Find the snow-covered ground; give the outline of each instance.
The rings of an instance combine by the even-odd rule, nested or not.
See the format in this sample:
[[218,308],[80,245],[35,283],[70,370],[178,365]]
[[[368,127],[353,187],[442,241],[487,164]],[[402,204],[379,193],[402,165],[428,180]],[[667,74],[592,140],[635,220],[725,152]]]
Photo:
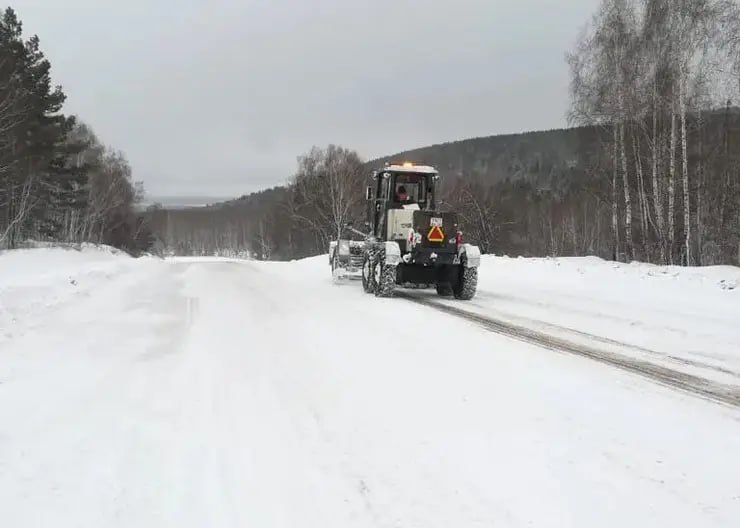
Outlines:
[[[543,349],[486,331],[471,323],[401,299],[377,299],[363,293],[359,283],[333,285],[325,256],[287,264],[218,260],[135,260],[109,251],[40,249],[0,254],[0,524],[15,527],[331,527],[616,526],[738,526],[740,511],[740,410],[685,394],[591,360]],[[481,295],[466,309],[649,357],[737,383],[740,291],[740,269],[681,270],[640,265],[615,265],[592,259],[537,260],[486,258],[481,271]]]
[[624,264],[609,262],[596,258],[528,259],[488,256],[485,260],[481,276],[479,294],[473,302],[462,305],[466,310],[536,329],[577,342],[594,343],[605,349],[727,384],[740,385],[740,268],[729,267],[687,268],[658,266],[640,263]]

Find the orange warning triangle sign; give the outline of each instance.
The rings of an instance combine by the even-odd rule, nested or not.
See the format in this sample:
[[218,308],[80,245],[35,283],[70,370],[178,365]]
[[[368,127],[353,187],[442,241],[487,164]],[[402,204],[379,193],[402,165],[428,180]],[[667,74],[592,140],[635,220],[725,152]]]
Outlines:
[[426,238],[431,242],[444,242],[444,234],[440,226],[432,226]]

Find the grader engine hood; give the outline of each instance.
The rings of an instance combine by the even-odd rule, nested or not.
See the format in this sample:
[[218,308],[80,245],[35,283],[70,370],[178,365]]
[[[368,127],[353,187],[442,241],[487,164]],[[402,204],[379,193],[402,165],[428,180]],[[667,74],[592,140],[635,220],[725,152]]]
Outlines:
[[398,241],[407,239],[410,231],[413,225],[413,219],[415,210],[407,209],[390,209],[388,212],[388,233],[387,240],[394,240]]

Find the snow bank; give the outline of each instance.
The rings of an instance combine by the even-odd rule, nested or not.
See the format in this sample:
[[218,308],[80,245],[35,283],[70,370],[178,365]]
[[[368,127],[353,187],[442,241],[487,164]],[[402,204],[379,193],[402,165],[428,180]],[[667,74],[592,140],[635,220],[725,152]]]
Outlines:
[[[740,290],[740,268],[732,266],[691,267],[663,266],[638,262],[633,262],[628,264],[609,261],[596,257],[532,258],[513,258],[487,255],[482,258],[487,261],[485,270],[510,270],[514,268],[518,271],[528,270],[536,273],[539,278],[547,280],[552,272],[557,273],[560,280],[567,280],[577,283],[582,283],[586,280],[597,279],[597,284],[606,281],[618,281],[651,280],[669,282],[672,288],[716,288],[722,290]],[[491,275],[487,272],[486,277]]]
[[[665,284],[682,294],[687,293],[683,288],[740,292],[740,267],[726,266],[693,267],[663,266],[639,262],[633,262],[628,264],[609,261],[596,257],[531,258],[483,255],[480,273],[480,285],[497,285],[501,276],[521,276],[524,272],[527,281],[539,283],[546,286],[553,284],[553,274],[557,274],[556,284],[581,285],[588,281],[590,288],[603,286],[605,291],[614,291],[615,280],[632,286],[638,281],[643,285],[648,281]],[[270,266],[284,266],[289,265],[295,270],[314,271],[329,266],[328,253],[316,256],[284,262],[269,262]],[[214,257],[209,260],[226,260]],[[208,257],[198,258],[208,262]]]
[[605,261],[595,257],[534,259],[485,256],[481,267],[478,296],[470,306],[471,310],[570,337],[597,337],[602,341],[611,340],[647,350],[632,350],[634,354],[692,373],[735,382],[740,378],[740,329],[738,313],[740,302],[740,268],[725,266],[688,268],[635,263],[628,264]]
[[37,326],[43,323],[44,317],[59,307],[82,295],[89,295],[92,290],[127,269],[135,261],[130,256],[112,247],[85,244],[75,247],[45,246],[26,249],[9,250],[0,252],[0,343],[16,335],[24,333],[30,326]]
[[25,284],[37,284],[41,281],[55,280],[61,277],[84,273],[130,259],[126,254],[112,247],[84,244],[77,247],[42,247],[4,251],[0,252],[0,292],[3,287],[18,286]]
[[[677,294],[685,300],[696,292],[730,292],[740,296],[740,268],[732,266],[693,267],[661,266],[638,262],[627,264],[608,261],[594,257],[532,258],[483,255],[479,283],[484,289],[495,288],[514,279],[516,284],[521,280],[532,286],[536,285],[552,289],[585,289],[595,295],[613,295],[616,291],[622,295],[637,292],[642,294],[657,295],[668,292]],[[268,266],[288,266],[295,271],[316,273],[323,269],[329,269],[328,253],[316,256],[284,262],[269,262]],[[737,297],[720,296],[737,303]],[[197,260],[209,261],[208,256]],[[210,258],[214,261],[226,259],[220,258]],[[259,265],[262,261],[252,261]],[[645,287],[651,288],[646,293]]]

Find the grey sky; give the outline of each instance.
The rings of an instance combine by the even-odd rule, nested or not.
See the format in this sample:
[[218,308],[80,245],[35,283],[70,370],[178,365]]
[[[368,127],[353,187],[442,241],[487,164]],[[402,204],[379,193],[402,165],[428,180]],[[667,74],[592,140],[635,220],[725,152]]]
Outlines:
[[37,33],[52,64],[55,82],[62,84],[68,96],[66,112],[77,114],[94,128],[102,140],[127,153],[137,179],[143,179],[150,194],[234,195],[285,182],[294,171],[296,156],[315,146],[335,142],[358,150],[366,159],[432,143],[502,133],[565,126],[568,76],[564,55],[596,7],[598,0],[126,0],[17,0],[12,3],[24,23],[26,35]]

